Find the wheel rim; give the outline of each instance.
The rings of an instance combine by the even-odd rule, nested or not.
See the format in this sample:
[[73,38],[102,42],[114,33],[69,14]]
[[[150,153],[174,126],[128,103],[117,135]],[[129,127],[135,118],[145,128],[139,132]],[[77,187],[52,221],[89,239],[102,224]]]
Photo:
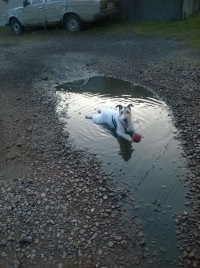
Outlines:
[[14,23],[13,28],[16,33],[20,32],[20,28],[18,24],[16,23]]
[[70,31],[74,31],[78,30],[78,24],[76,20],[74,19],[70,19],[68,22],[68,29],[69,27]]

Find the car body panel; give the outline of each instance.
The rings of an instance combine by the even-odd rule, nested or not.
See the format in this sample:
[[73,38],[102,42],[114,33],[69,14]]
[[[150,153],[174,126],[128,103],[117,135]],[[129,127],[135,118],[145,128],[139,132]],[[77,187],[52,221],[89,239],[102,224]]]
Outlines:
[[114,5],[116,0],[23,0],[17,0],[19,6],[16,6],[15,0],[9,0],[9,9],[6,11],[5,16],[6,21],[5,25],[10,25],[10,18],[16,18],[24,27],[29,26],[56,24],[63,22],[64,17],[72,13],[78,16],[82,22],[92,22],[118,13],[118,6]]
[[29,25],[33,25],[33,26],[37,25],[41,25],[45,24],[45,19],[44,10],[43,6],[44,2],[43,0],[32,0],[32,2],[31,4],[24,7],[22,7],[21,11],[23,14],[23,23],[20,24],[24,25],[23,24]]

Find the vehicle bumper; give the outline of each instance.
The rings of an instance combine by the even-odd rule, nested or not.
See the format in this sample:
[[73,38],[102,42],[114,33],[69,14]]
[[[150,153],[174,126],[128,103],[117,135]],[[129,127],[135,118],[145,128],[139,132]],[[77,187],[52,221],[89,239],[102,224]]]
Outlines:
[[98,13],[94,16],[95,20],[99,20],[103,19],[107,17],[113,17],[118,16],[116,15],[120,12],[116,9],[111,9],[113,10],[103,10]]

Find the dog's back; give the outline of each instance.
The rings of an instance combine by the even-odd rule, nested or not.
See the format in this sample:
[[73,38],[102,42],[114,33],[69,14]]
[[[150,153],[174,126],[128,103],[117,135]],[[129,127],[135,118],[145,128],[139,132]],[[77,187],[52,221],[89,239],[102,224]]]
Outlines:
[[106,108],[101,110],[100,109],[99,114],[98,114],[91,116],[87,117],[88,119],[92,119],[93,121],[94,122],[98,124],[107,124],[112,128],[116,127],[113,124],[113,120],[116,120],[117,116],[118,116],[119,112],[113,109]]

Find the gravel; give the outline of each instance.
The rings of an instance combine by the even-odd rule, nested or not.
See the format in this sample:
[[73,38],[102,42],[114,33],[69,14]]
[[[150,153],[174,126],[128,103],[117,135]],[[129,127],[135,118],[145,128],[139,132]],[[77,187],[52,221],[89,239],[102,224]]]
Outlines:
[[122,199],[127,194],[118,190],[112,181],[112,174],[107,174],[102,168],[101,163],[96,156],[74,146],[67,132],[63,132],[63,123],[59,121],[55,112],[56,100],[54,87],[57,83],[99,73],[109,75],[145,85],[154,90],[172,108],[174,120],[191,173],[180,178],[187,189],[186,197],[188,210],[182,211],[175,220],[175,226],[180,252],[179,265],[183,267],[199,267],[200,263],[200,186],[200,100],[200,72],[198,64],[191,62],[189,55],[186,62],[179,51],[188,51],[188,55],[193,52],[172,41],[139,37],[135,35],[100,37],[82,35],[74,37],[52,37],[50,32],[47,36],[43,36],[34,42],[26,41],[23,46],[11,43],[8,49],[2,45],[0,60],[1,64],[0,79],[1,83],[0,102],[0,128],[2,132],[0,139],[0,197],[0,267],[7,267],[154,267],[157,262],[156,251],[149,244],[144,234],[142,225],[137,218],[123,220]]

